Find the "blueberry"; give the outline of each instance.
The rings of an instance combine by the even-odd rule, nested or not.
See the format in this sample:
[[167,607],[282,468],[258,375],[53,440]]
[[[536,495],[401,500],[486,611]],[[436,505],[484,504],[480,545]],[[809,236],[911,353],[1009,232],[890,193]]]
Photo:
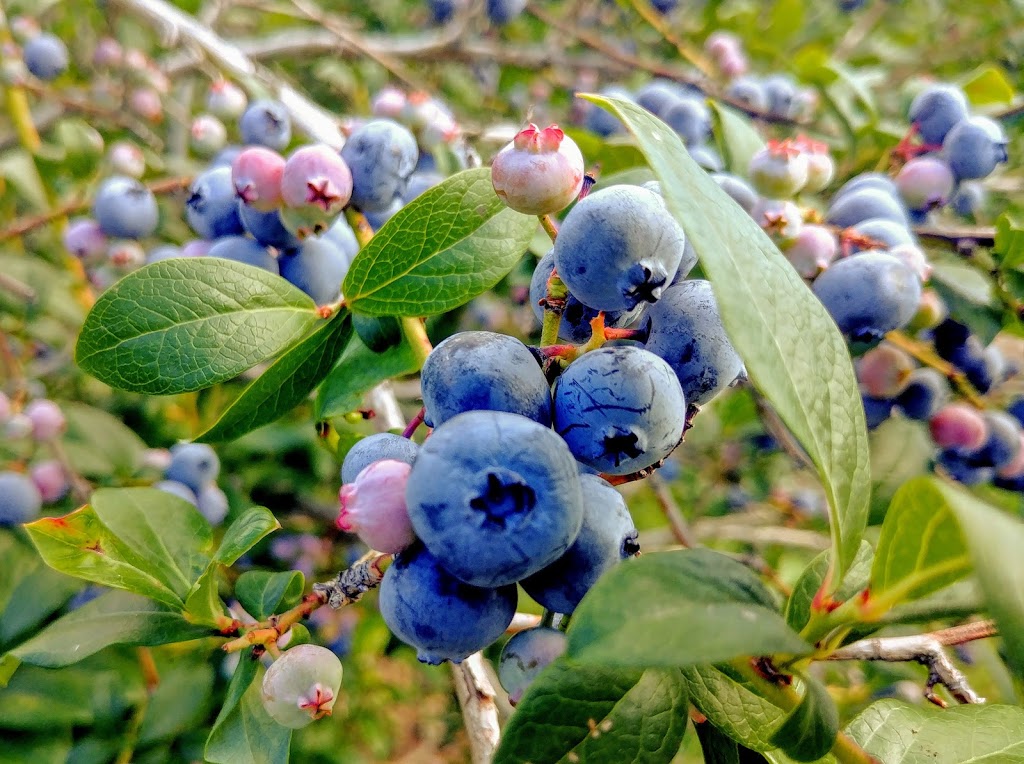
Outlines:
[[450,21],[454,17],[455,13],[459,6],[457,0],[428,0],[427,5],[431,15],[432,22],[435,24],[444,24]]
[[840,196],[834,198],[826,216],[826,223],[844,228],[850,227],[872,218],[883,218],[904,225],[908,223],[907,213],[899,200],[881,189],[868,187],[856,189]]
[[286,161],[279,153],[263,146],[250,146],[239,152],[230,164],[231,170],[231,180],[236,195],[247,206],[263,212],[278,210],[282,203],[282,182]]
[[965,404],[955,403],[945,406],[932,416],[929,422],[929,428],[932,438],[940,448],[965,453],[973,452],[983,447],[988,439],[988,429],[987,422],[978,410]]
[[193,151],[202,156],[209,157],[217,154],[226,145],[227,137],[226,127],[217,117],[207,114],[201,114],[194,119],[190,128],[190,145]]
[[81,218],[72,222],[65,230],[63,237],[63,243],[65,248],[69,253],[82,260],[93,260],[106,253],[108,246],[107,238],[96,221],[89,218]]
[[703,406],[736,379],[744,364],[731,344],[724,328],[710,282],[702,280],[686,280],[666,289],[662,299],[648,310],[647,317],[650,322],[650,332],[645,348],[667,362],[677,376],[687,403],[693,406]]
[[546,666],[565,653],[567,646],[567,638],[565,633],[557,629],[541,626],[519,632],[510,638],[503,647],[498,663],[498,676],[502,686],[508,694],[510,703],[514,706],[520,701],[525,691]]
[[1024,428],[1024,396],[1012,400],[1006,409],[1009,414],[1015,418]]
[[893,401],[887,398],[874,398],[863,394],[862,399],[866,420],[866,425],[868,429],[873,429],[879,426],[891,416]]
[[972,218],[976,217],[983,208],[986,202],[987,192],[983,184],[976,182],[964,182],[959,184],[949,204],[957,214],[965,217]]
[[187,486],[198,494],[204,486],[216,480],[220,469],[220,462],[214,450],[206,444],[194,443],[179,443],[171,448],[171,462],[165,473],[165,479],[179,482]]
[[869,251],[834,263],[814,281],[813,291],[829,312],[842,332],[855,339],[876,338],[888,332],[905,326],[914,316],[921,298],[921,284],[917,276],[903,263],[891,255],[875,251]]
[[916,241],[914,236],[906,225],[886,218],[869,218],[858,223],[850,228],[851,232],[863,237],[873,240],[876,244],[866,244],[862,245],[851,241],[851,253],[872,249],[889,249],[902,245],[914,245]]
[[[578,344],[586,343],[592,336],[590,321],[596,317],[599,312],[584,305],[570,294],[566,300],[560,323],[558,336],[565,341]],[[550,251],[538,262],[531,280],[529,298],[535,314],[539,320],[543,320],[544,310],[538,302],[546,296],[547,283],[554,268],[554,253]],[[605,327],[624,328],[636,323],[644,314],[647,304],[643,302],[631,311],[620,311],[604,314]]]
[[662,119],[680,136],[687,147],[697,146],[705,142],[711,134],[711,116],[710,111],[704,102],[694,97],[678,98],[675,104],[671,106]]
[[460,580],[478,586],[501,586],[519,581],[557,559],[573,543],[582,523],[583,501],[577,466],[565,442],[551,430],[524,417],[504,412],[473,411],[457,415],[436,429],[420,448],[407,487],[408,512],[416,534],[445,568]]
[[584,180],[584,159],[576,143],[554,124],[542,129],[531,123],[496,154],[492,162],[492,184],[497,195],[511,208],[524,214],[535,215],[553,214],[565,208],[577,198]]
[[208,483],[202,487],[196,496],[196,506],[200,513],[210,524],[216,526],[221,524],[227,516],[229,508],[228,499],[222,490],[214,483]]
[[206,108],[214,115],[222,119],[238,119],[244,112],[248,102],[245,92],[231,81],[219,79],[212,82],[206,95]]
[[932,368],[920,368],[913,372],[906,387],[896,400],[896,405],[908,418],[925,421],[931,418],[946,401],[949,396],[948,384],[944,376]]
[[24,414],[32,424],[32,434],[35,440],[42,442],[54,441],[62,434],[66,426],[66,418],[58,405],[50,400],[41,398],[32,401],[25,407]]
[[406,188],[401,197],[402,202],[407,204],[427,191],[443,182],[444,177],[437,172],[426,170],[416,170],[409,178]]
[[762,83],[768,102],[768,111],[772,116],[788,118],[794,116],[794,108],[797,98],[797,89],[795,81],[788,74],[776,74],[765,78]]
[[988,436],[981,448],[967,455],[971,464],[984,467],[1002,468],[1014,461],[1018,454],[1021,447],[1021,427],[1015,418],[1004,412],[998,411],[986,411],[981,414],[986,423]]
[[488,18],[493,24],[501,26],[509,23],[518,17],[522,13],[526,6],[528,0],[487,0],[486,5],[486,11]]
[[341,286],[351,262],[351,257],[331,240],[324,236],[306,238],[298,248],[285,251],[278,260],[280,275],[312,298],[317,305],[324,305],[336,301],[341,293]]
[[731,81],[726,91],[727,97],[741,105],[758,112],[767,111],[769,107],[769,95],[762,81],[752,76],[742,76]]
[[404,205],[403,201],[401,197],[396,197],[387,208],[379,211],[367,211],[365,214],[367,221],[372,229],[375,233],[381,229]]
[[67,70],[69,63],[69,54],[65,43],[55,35],[47,33],[42,33],[33,37],[24,45],[23,54],[23,60],[26,67],[33,75],[42,80],[47,81],[54,80]]
[[625,475],[650,467],[668,456],[681,441],[686,415],[686,401],[676,374],[667,362],[653,353],[636,346],[603,347],[587,353],[571,363],[557,381],[554,397],[554,425],[578,460],[606,474]]
[[547,427],[551,421],[551,399],[549,385],[535,357],[522,342],[506,335],[482,331],[468,331],[455,334],[440,343],[432,350],[422,368],[421,383],[425,412],[425,422],[430,426],[437,426],[463,412],[477,410],[509,412],[525,416]]
[[274,247],[278,249],[287,249],[299,247],[301,243],[298,238],[286,229],[281,220],[280,213],[277,209],[267,212],[262,212],[238,199],[239,217],[245,229],[257,242],[266,247]]
[[147,252],[145,262],[148,264],[168,259],[183,257],[182,249],[175,245],[166,244],[155,247]]
[[331,226],[322,234],[322,238],[326,239],[332,242],[348,256],[350,260],[355,257],[360,248],[354,232],[345,219],[341,218],[335,224]]
[[679,88],[672,82],[664,80],[653,80],[645,85],[635,94],[636,103],[646,109],[656,116],[664,120],[665,114],[680,98]]
[[861,390],[870,396],[878,398],[894,398],[905,389],[915,368],[915,362],[906,352],[888,342],[882,342],[862,355],[855,363],[856,373]]
[[807,155],[802,151],[798,150],[792,142],[787,141],[769,141],[767,145],[752,156],[748,165],[748,176],[754,188],[763,195],[772,199],[779,199],[793,196],[806,186],[809,169]]
[[108,237],[130,239],[139,239],[148,236],[154,232],[158,223],[158,210],[156,200],[152,192],[135,179],[121,176],[113,176],[104,181],[98,189],[93,206],[93,215],[103,233]]
[[340,509],[336,524],[339,529],[351,533],[356,533],[365,544],[372,549],[391,554],[399,552],[412,544],[415,539],[405,500],[406,487],[411,470],[410,464],[392,458],[373,462],[359,473],[355,481],[342,485],[339,494]]
[[185,212],[187,221],[198,236],[210,240],[222,237],[244,234],[244,227],[240,218],[235,188],[232,182],[232,169],[225,167],[215,167],[199,175],[190,186]]
[[711,176],[726,193],[750,215],[758,201],[758,194],[746,181],[738,176],[726,173],[716,173]]
[[340,475],[343,483],[353,483],[361,471],[374,462],[386,459],[401,461],[412,465],[415,460],[420,446],[411,440],[392,433],[377,433],[361,439],[350,448],[343,461]]
[[196,492],[191,488],[183,483],[176,480],[163,480],[154,484],[153,488],[168,493],[184,500],[195,506],[197,505],[197,499]]
[[920,156],[912,159],[900,169],[895,181],[905,204],[910,210],[927,210],[946,204],[953,192],[955,181],[950,167],[942,160],[933,156]]
[[833,196],[833,205],[839,198],[856,191],[870,188],[881,191],[891,196],[894,200],[899,198],[899,192],[893,180],[887,175],[876,172],[866,172],[855,176],[841,186]]
[[582,527],[574,543],[559,559],[521,582],[523,589],[546,609],[570,615],[603,573],[622,560],[635,555],[639,552],[636,529],[624,500],[618,492],[602,478],[592,475],[582,475],[580,479],[583,488],[584,510]]
[[392,120],[379,119],[366,122],[350,136],[341,153],[351,172],[353,180],[351,204],[362,211],[378,212],[386,209],[405,191],[406,185],[417,164],[418,150],[415,138],[407,129]]
[[278,723],[290,729],[299,729],[324,716],[330,715],[336,701],[342,681],[343,667],[338,657],[329,649],[313,644],[301,644],[287,650],[273,662],[264,677],[261,688],[262,701],[267,713]]
[[706,144],[688,145],[688,152],[691,158],[703,169],[707,172],[720,172],[724,167],[724,163],[719,153],[713,146]]
[[936,458],[936,463],[953,479],[966,485],[976,485],[993,481],[995,474],[995,469],[975,464],[959,451],[951,450],[942,450]]
[[38,462],[31,467],[30,474],[31,479],[38,490],[44,503],[54,503],[65,496],[70,487],[66,471],[58,460],[51,459],[42,462]]
[[482,588],[462,582],[446,571],[438,560],[421,544],[415,544],[399,554],[386,572],[380,586],[379,607],[385,623],[398,638],[416,648],[418,660],[435,665],[448,660],[456,663],[497,641],[512,621],[517,603],[517,589],[513,584],[495,588]]
[[991,174],[998,164],[1008,162],[1007,138],[1000,125],[987,117],[972,117],[959,122],[950,130],[942,144],[942,155],[958,180],[966,180],[983,178]]
[[39,516],[42,505],[42,497],[37,487],[29,477],[16,472],[0,472],[0,527],[26,523],[34,520]]
[[291,139],[291,125],[287,110],[280,102],[265,99],[253,102],[245,111],[239,120],[239,130],[244,143],[265,146],[276,151],[280,151],[287,147]]
[[968,106],[966,98],[958,87],[945,84],[937,84],[928,87],[916,96],[910,105],[908,117],[926,144],[939,145],[955,125],[968,117]]
[[300,216],[311,230],[317,230],[336,218],[348,203],[352,192],[352,175],[346,163],[336,151],[322,143],[300,147],[289,156],[284,166],[281,178],[281,197],[285,205]]
[[[607,137],[624,132],[624,127],[616,116],[604,109],[588,103],[585,112],[584,125],[586,129],[602,137]],[[632,99],[630,93],[621,87],[610,87],[602,90],[601,95],[614,98]]]
[[218,257],[258,267],[275,274],[279,274],[279,266],[277,261],[266,248],[254,240],[243,236],[226,236],[217,239],[209,251],[208,256],[213,257]]
[[588,307],[604,311],[631,310],[643,302],[656,302],[678,271],[688,273],[695,263],[695,258],[683,260],[686,238],[683,230],[667,210],[661,197],[649,190],[635,186],[615,185],[589,195],[572,208],[563,222],[553,250],[557,271],[570,292]]
[[822,225],[803,225],[792,240],[783,243],[782,248],[786,257],[802,278],[812,279],[829,266],[838,254],[838,243],[832,231]]

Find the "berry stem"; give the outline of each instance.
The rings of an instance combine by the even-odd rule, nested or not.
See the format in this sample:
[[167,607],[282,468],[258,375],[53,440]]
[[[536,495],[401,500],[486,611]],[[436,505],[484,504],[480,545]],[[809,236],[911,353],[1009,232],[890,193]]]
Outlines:
[[542,326],[541,341],[541,346],[552,346],[557,344],[562,312],[568,295],[567,289],[555,270],[553,270],[547,282],[546,296],[542,302],[544,310],[544,317]]
[[373,237],[374,233],[364,214],[348,206],[345,210],[345,215],[346,219],[354,233],[361,249],[366,246]]
[[403,438],[411,439],[414,434],[420,425],[423,423],[425,414],[425,408],[421,407],[417,413],[405,428],[402,434]]
[[427,335],[422,319],[414,317],[403,317],[400,321],[404,333],[411,346],[416,357],[418,367],[422,367],[433,348],[431,343]]
[[887,341],[908,353],[921,363],[935,369],[947,377],[960,393],[970,404],[979,409],[985,409],[985,402],[981,396],[968,380],[962,371],[952,364],[938,356],[930,346],[912,338],[899,331],[891,331],[885,337]]
[[273,616],[265,621],[255,625],[243,635],[222,645],[222,649],[226,652],[233,652],[257,645],[266,646],[275,643],[291,626],[307,617],[318,608],[327,603],[326,595],[315,592],[306,596],[300,604],[282,614]]
[[551,215],[547,214],[538,216],[542,227],[553,243],[555,242],[558,234],[558,229]]

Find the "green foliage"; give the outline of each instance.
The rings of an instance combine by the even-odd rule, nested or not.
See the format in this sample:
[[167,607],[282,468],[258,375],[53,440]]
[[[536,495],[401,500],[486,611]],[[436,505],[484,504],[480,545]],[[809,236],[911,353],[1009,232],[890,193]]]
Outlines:
[[741,677],[729,666],[705,666],[686,667],[682,670],[691,703],[713,724],[730,738],[755,751],[768,751],[774,747],[772,740],[773,734],[786,717],[786,711],[765,698],[748,679]]
[[301,597],[304,586],[304,576],[300,571],[276,572],[254,570],[243,573],[235,583],[234,593],[242,607],[253,617],[261,620],[281,610],[296,604]]
[[215,764],[275,764],[287,760],[291,731],[272,720],[263,707],[260,688],[265,671],[258,662],[244,655],[233,675],[225,702],[206,743],[205,758]]
[[800,762],[814,762],[829,752],[833,745],[840,725],[838,709],[822,683],[810,677],[801,676],[805,694],[799,704],[775,731],[770,742],[784,751],[790,758]]
[[[785,614],[786,621],[792,629],[799,631],[807,624],[811,616],[814,597],[820,590],[831,566],[829,552],[825,551],[816,556],[803,571],[794,586],[786,605]],[[869,543],[862,541],[856,557],[841,584],[832,597],[837,601],[842,602],[848,600],[867,586],[874,553]]]
[[764,141],[753,126],[747,116],[716,101],[708,101],[716,122],[715,137],[726,168],[729,172],[740,175],[745,175],[751,158],[765,146]]
[[437,314],[458,307],[493,286],[510,271],[526,251],[536,227],[535,219],[507,208],[492,190],[489,168],[461,172],[423,194],[397,213],[360,252],[352,263],[342,287],[348,306],[355,312],[378,316],[421,316]]
[[359,338],[353,338],[337,363],[320,386],[316,402],[316,416],[318,420],[342,415],[359,407],[366,392],[382,381],[416,372],[420,365],[419,357],[404,334],[399,344],[380,353],[372,352]]

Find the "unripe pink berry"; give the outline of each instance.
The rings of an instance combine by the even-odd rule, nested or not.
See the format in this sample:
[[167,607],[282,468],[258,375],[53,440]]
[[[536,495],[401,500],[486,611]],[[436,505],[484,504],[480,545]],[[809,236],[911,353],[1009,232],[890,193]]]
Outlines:
[[190,128],[190,143],[194,151],[203,156],[212,156],[225,147],[227,139],[227,129],[221,120],[211,114],[204,114],[198,116],[194,119]]
[[41,33],[41,28],[39,23],[36,19],[29,16],[18,15],[11,18],[9,24],[10,31],[14,39],[18,42],[24,44]]
[[200,239],[196,239],[188,242],[182,246],[180,256],[185,257],[198,257],[207,255],[215,242]]
[[731,33],[721,30],[717,30],[709,35],[705,41],[704,47],[706,52],[714,58],[719,59],[729,55],[742,53],[742,49],[740,41],[736,36]]
[[332,651],[314,644],[302,644],[285,651],[268,669],[262,684],[262,697],[264,706],[269,715],[280,724],[291,729],[298,729],[306,726],[315,720],[331,714],[340,689],[343,671],[341,662]]
[[745,55],[741,52],[737,51],[723,56],[717,59],[717,65],[722,74],[731,79],[742,76],[747,73],[749,67],[749,63]]
[[160,95],[155,89],[147,87],[133,89],[128,96],[128,107],[136,114],[146,120],[155,123],[163,121],[163,105]]
[[134,270],[145,264],[146,258],[146,252],[140,244],[133,240],[123,239],[111,242],[107,254],[108,260],[113,267],[123,272]]
[[492,163],[492,184],[497,195],[512,209],[525,214],[540,215],[555,213],[563,209],[576,199],[582,187],[584,175],[584,161],[578,146],[555,125],[539,130],[536,125],[530,124],[496,155]]
[[10,415],[4,427],[4,434],[6,439],[11,440],[21,440],[32,435],[33,431],[33,426],[32,422],[24,412],[19,412]]
[[914,361],[907,353],[892,345],[883,342],[863,355],[856,364],[858,379],[863,392],[872,398],[893,398],[904,390],[915,367]]
[[930,420],[929,427],[933,439],[940,448],[950,448],[965,452],[976,451],[984,445],[988,436],[988,429],[985,421],[980,412],[965,404],[953,403],[939,410]]
[[10,418],[12,410],[10,400],[6,393],[0,391],[0,424],[6,423]]
[[140,71],[146,68],[149,64],[149,59],[144,52],[136,48],[129,48],[124,51],[124,64],[127,69],[135,71]]
[[217,80],[212,83],[207,94],[206,107],[209,112],[222,119],[236,119],[243,114],[248,104],[248,100],[244,91],[232,82],[225,80]]
[[90,218],[81,218],[72,222],[65,230],[63,237],[63,244],[69,253],[82,260],[93,260],[105,254],[109,244],[98,223]]
[[115,173],[134,178],[140,178],[144,174],[146,167],[144,156],[138,146],[127,141],[117,141],[110,146],[108,153],[108,159]]
[[285,166],[285,159],[274,150],[260,146],[252,146],[239,153],[232,164],[232,181],[237,194],[246,204],[265,213],[279,208],[282,203],[282,178]]
[[120,67],[124,60],[124,52],[122,47],[116,39],[111,37],[103,37],[98,40],[93,53],[93,63],[96,67],[103,68]]
[[290,155],[284,165],[281,177],[281,198],[286,205],[293,208],[314,207],[326,216],[334,216],[342,211],[351,197],[353,182],[351,171],[338,152],[323,144],[316,144],[299,148]]
[[144,451],[142,455],[142,463],[144,467],[164,472],[170,465],[172,460],[171,454],[169,449],[161,448],[151,448]]
[[923,156],[913,158],[903,166],[894,181],[907,207],[912,210],[923,211],[946,204],[953,194],[955,183],[954,175],[948,165],[940,159],[932,156]]
[[372,549],[387,553],[397,553],[411,544],[416,539],[408,515],[405,497],[405,489],[412,466],[396,460],[381,460],[371,464],[361,471],[354,482],[342,486],[339,495],[341,510],[336,523],[338,528],[347,532],[353,532]]
[[400,119],[407,104],[406,94],[398,88],[388,86],[380,90],[374,98],[371,105],[371,111],[373,115],[392,119]]
[[52,503],[61,499],[68,491],[69,483],[63,466],[57,460],[48,460],[31,466],[30,475],[45,503]]
[[47,399],[37,399],[30,402],[25,408],[24,413],[31,423],[33,437],[38,441],[51,441],[58,437],[64,430],[66,421],[63,413],[57,404]]
[[836,237],[828,228],[818,225],[803,225],[789,245],[785,247],[784,254],[802,278],[812,279],[828,267],[838,254],[838,243]]
[[803,227],[803,216],[799,207],[792,202],[775,199],[760,198],[751,210],[750,215],[760,227],[777,239],[784,241],[792,239],[798,236]]
[[759,151],[751,158],[748,168],[748,176],[755,189],[764,196],[775,199],[793,196],[805,187],[808,179],[808,162],[806,154],[792,141],[770,141],[765,148]]

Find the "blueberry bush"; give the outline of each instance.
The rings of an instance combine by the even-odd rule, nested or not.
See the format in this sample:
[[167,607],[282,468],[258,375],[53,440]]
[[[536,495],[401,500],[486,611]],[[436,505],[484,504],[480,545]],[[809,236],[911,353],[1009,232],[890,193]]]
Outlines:
[[1024,758],[1024,150],[1020,3],[871,0],[864,2],[410,0],[352,3],[192,0],[0,0],[0,374],[0,762],[454,762],[1010,764]]

